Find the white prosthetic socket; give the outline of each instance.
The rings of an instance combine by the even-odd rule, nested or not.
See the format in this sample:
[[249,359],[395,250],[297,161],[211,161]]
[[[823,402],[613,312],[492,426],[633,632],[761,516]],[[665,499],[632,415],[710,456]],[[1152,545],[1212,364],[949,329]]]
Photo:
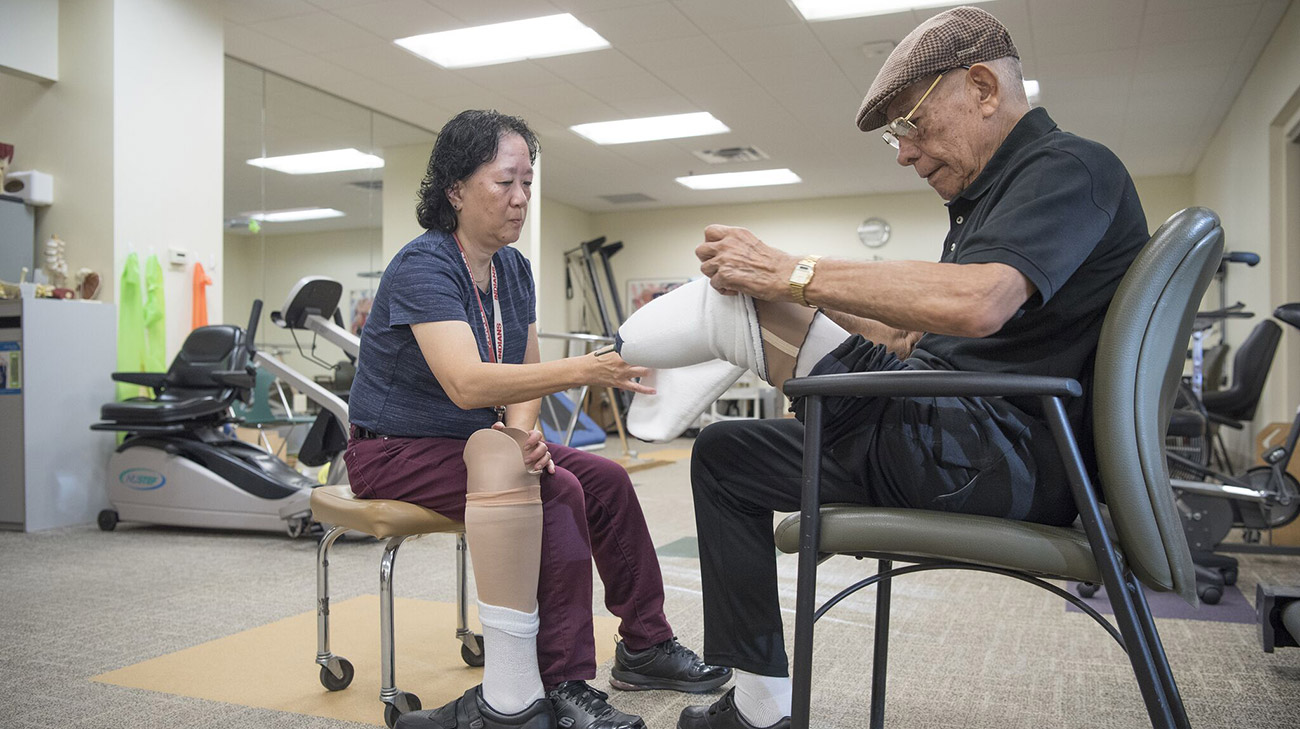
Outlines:
[[699,278],[651,301],[631,315],[619,329],[620,355],[630,364],[658,369],[670,369],[720,359],[754,372],[767,379],[766,364],[763,357],[763,342],[753,299],[746,295],[725,296],[711,287],[708,279]]
[[485,702],[499,713],[517,714],[545,695],[537,661],[536,638],[540,625],[537,602],[543,520],[538,472],[529,472],[521,449],[528,435],[520,429],[508,428],[503,431],[486,429],[475,432],[467,441],[463,456],[467,469],[465,525],[479,599],[479,615],[487,657],[484,670],[482,693]]
[[652,370],[650,376],[642,378],[642,383],[655,389],[655,395],[636,394],[627,412],[627,429],[635,437],[648,442],[666,442],[680,436],[695,420],[745,372],[744,368],[722,360],[715,359],[679,368]]
[[776,387],[794,375],[805,359],[814,363],[848,335],[823,316],[817,318],[844,335],[814,357],[804,356],[801,350],[814,318],[815,310],[789,303],[756,301],[746,294],[724,296],[711,287],[707,279],[698,279],[654,300],[635,312],[619,330],[619,352],[631,364],[655,368],[656,372],[642,382],[658,390],[655,396],[636,395],[628,412],[628,431],[642,440],[660,442],[680,436],[745,370],[751,370]]

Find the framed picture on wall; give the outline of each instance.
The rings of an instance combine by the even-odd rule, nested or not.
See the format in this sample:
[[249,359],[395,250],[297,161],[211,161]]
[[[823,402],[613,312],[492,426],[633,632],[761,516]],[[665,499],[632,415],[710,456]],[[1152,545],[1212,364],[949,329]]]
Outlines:
[[650,301],[688,282],[689,278],[671,278],[667,279],[631,279],[627,281],[627,311],[629,315]]

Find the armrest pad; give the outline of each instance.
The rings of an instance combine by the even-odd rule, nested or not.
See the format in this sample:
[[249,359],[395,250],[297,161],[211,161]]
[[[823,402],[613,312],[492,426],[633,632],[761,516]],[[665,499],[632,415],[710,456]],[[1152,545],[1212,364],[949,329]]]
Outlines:
[[255,375],[243,370],[229,370],[227,371],[214,371],[208,374],[212,380],[220,384],[238,388],[249,389],[253,388],[255,384]]
[[919,370],[901,370],[884,372],[861,372],[811,376],[787,380],[783,386],[784,392],[791,397],[818,395],[899,397],[904,396],[937,396],[980,397],[1030,396],[1077,397],[1082,395],[1081,385],[1074,379],[1042,376],[994,373]]
[[146,372],[115,372],[111,374],[111,379],[116,382],[120,382],[148,387],[155,389],[161,388],[165,381],[166,373]]

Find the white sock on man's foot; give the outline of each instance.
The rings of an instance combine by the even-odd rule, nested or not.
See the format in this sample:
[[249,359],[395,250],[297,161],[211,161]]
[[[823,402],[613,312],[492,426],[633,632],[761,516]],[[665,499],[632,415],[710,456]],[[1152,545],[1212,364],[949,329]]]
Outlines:
[[745,368],[720,360],[711,360],[699,364],[671,369],[653,370],[650,376],[641,379],[642,383],[657,390],[655,395],[635,394],[627,414],[627,429],[634,437],[651,442],[665,442],[678,437],[694,423],[701,414],[745,372]]
[[649,302],[630,316],[619,329],[619,354],[630,364],[658,369],[678,368],[721,359],[755,372],[762,378],[767,378],[762,339],[752,297],[742,294],[726,296],[713,289],[707,279],[701,277]]
[[820,311],[814,317],[797,356],[795,377],[807,376],[817,363],[852,335]]
[[526,613],[508,608],[479,602],[479,619],[482,626],[485,652],[490,652],[490,658],[485,662],[482,686],[483,699],[494,710],[503,714],[518,714],[545,695],[537,661],[536,640],[540,624],[538,611]]
[[791,714],[792,684],[790,677],[774,677],[760,675],[735,669],[735,703],[738,711],[745,720],[755,727],[769,727]]

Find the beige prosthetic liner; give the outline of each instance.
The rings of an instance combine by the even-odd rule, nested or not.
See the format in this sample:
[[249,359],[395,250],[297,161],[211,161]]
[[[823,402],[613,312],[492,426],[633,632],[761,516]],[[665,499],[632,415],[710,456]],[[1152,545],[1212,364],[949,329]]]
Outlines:
[[544,695],[536,657],[536,637],[538,630],[537,593],[543,525],[543,509],[540,494],[540,471],[530,472],[526,467],[522,449],[528,435],[520,429],[508,428],[501,430],[485,429],[475,432],[467,441],[463,456],[467,469],[465,527],[478,594],[480,622],[483,626],[486,659],[483,686],[483,699],[496,711],[508,714],[519,713]]

